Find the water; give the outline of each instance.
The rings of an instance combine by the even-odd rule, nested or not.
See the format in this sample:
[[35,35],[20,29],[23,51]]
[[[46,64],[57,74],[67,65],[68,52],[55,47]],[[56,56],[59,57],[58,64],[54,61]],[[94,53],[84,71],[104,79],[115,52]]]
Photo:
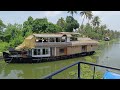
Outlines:
[[[0,61],[0,79],[38,79],[43,77],[51,73],[64,67],[67,65],[68,65],[72,64],[78,61],[83,61],[83,57],[79,58],[65,60],[50,62],[39,63],[31,64],[8,64],[3,61],[4,60]],[[59,76],[60,78],[64,78],[65,74],[67,77],[67,73],[68,74],[72,71],[77,70],[77,66],[75,67],[74,68],[74,69],[69,70],[62,75],[61,73]]]
[[[118,42],[110,44],[108,43],[110,42],[105,43],[108,44],[106,46],[102,51],[102,53],[99,57],[97,61],[97,64],[103,65],[116,68],[120,68],[120,41],[118,41]],[[114,71],[114,72],[120,73],[120,71]],[[108,69],[109,71],[113,71],[113,70]]]
[[[72,64],[78,61],[84,61],[84,57],[79,57],[81,58],[77,58],[65,60],[50,62],[41,63],[31,64],[8,64],[3,61],[4,60],[0,61],[0,79],[39,79],[51,73],[64,67],[65,66]],[[109,44],[109,42],[106,42],[106,47],[103,48],[102,53],[98,58],[97,63],[97,64],[109,66],[113,67],[120,68],[120,41],[117,42],[112,44]],[[73,68],[69,69],[58,75],[60,79],[61,78],[66,78],[64,77],[71,78],[75,78],[75,77],[70,75],[70,73],[71,73],[77,72],[77,66],[76,66]],[[99,69],[102,70],[104,69]]]

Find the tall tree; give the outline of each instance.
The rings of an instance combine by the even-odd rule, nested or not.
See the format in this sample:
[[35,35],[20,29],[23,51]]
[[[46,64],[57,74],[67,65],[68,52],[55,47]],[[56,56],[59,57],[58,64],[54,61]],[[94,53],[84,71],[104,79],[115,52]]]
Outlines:
[[23,37],[27,36],[32,33],[33,27],[33,21],[34,21],[32,17],[30,15],[27,20],[27,22],[26,20],[23,24],[23,35],[22,33]]
[[68,32],[73,32],[73,29],[75,29],[79,28],[79,23],[76,21],[78,20],[76,20],[71,16],[67,16],[66,19],[66,24],[65,31]]
[[61,27],[62,27],[62,30],[63,32],[66,25],[66,23],[64,19],[64,18],[61,17],[57,22],[57,25]]
[[82,20],[81,27],[83,25],[85,17],[87,19],[88,17],[88,23],[90,19],[91,21],[93,14],[92,16],[92,11],[81,11],[80,14],[82,18],[83,16],[83,22]]
[[97,26],[98,28],[100,24],[100,20],[99,16],[95,16],[92,21],[92,24],[95,28]]
[[73,18],[74,13],[77,14],[77,11],[68,11],[68,14],[69,12],[72,16]]
[[107,27],[106,25],[102,25],[100,26],[101,34],[104,35],[105,33],[105,31]]
[[89,21],[93,18],[93,14],[92,11],[88,11],[88,23],[89,25]]

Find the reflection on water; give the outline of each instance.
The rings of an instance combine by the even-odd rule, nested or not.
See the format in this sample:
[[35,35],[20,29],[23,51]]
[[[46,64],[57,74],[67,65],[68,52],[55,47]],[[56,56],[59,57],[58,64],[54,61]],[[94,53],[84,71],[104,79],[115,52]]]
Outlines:
[[78,61],[82,61],[83,60],[82,56],[81,58],[77,58],[73,59],[65,60],[50,62],[41,63],[31,64],[8,64],[4,62],[0,63],[0,79],[10,79],[8,78],[13,79],[36,79],[44,77],[44,76],[49,74],[64,67],[64,66],[69,65]]

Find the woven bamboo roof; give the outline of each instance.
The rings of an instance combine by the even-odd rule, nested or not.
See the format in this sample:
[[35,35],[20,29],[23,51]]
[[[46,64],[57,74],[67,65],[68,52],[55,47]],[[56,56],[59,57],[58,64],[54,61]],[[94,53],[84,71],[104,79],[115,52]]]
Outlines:
[[27,39],[32,39],[33,37],[33,35],[31,35],[26,38]]

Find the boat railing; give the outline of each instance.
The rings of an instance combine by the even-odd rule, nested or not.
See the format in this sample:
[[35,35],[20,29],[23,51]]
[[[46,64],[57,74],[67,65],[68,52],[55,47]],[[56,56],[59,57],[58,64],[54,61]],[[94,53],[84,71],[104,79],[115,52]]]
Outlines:
[[93,80],[95,77],[95,73],[96,67],[99,67],[109,69],[116,70],[120,71],[120,69],[106,66],[96,64],[87,62],[77,62],[73,64],[72,64],[61,69],[48,75],[42,78],[45,79],[52,79],[52,77],[64,71],[65,71],[65,70],[77,65],[77,70],[78,68],[77,73],[78,71],[77,78],[78,79],[84,79],[82,78],[81,77],[81,66],[80,68],[81,64],[85,64],[90,65],[94,67],[93,70]]
[[69,42],[42,42],[44,43],[40,42],[36,42],[35,45],[36,46],[64,46],[72,44]]

